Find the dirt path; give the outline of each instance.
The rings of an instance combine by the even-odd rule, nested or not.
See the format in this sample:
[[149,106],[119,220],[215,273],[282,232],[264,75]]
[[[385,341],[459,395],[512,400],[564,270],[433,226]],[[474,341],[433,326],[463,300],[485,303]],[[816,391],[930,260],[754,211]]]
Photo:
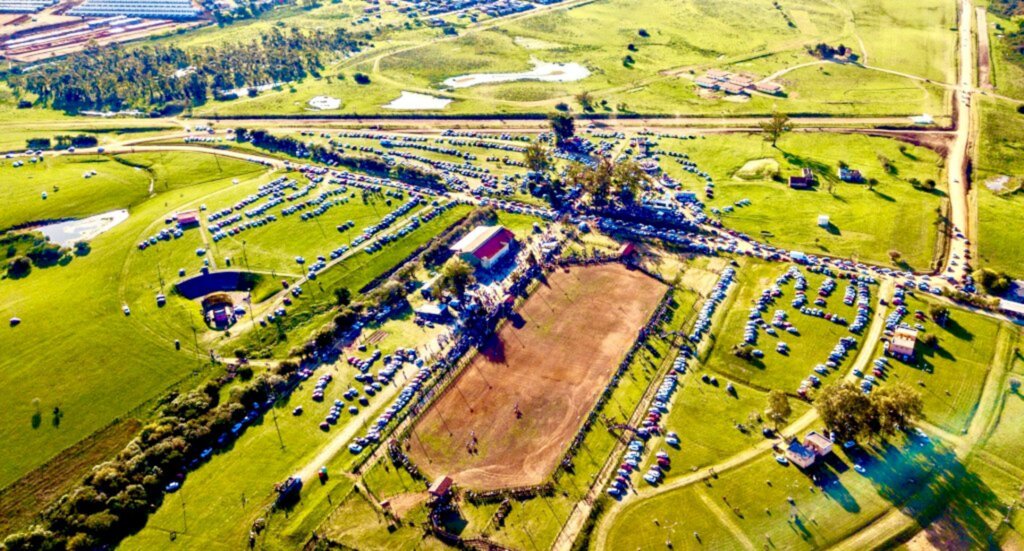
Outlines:
[[977,59],[979,88],[990,90],[994,87],[991,81],[991,55],[987,19],[987,10],[983,7],[979,7],[975,9],[976,17],[976,30],[978,39]]

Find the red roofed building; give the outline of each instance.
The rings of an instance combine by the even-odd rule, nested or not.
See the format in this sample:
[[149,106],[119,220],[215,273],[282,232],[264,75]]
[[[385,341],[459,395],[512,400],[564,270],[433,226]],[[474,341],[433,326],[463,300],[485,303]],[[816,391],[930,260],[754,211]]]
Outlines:
[[510,251],[515,239],[513,232],[501,226],[479,226],[471,231],[452,246],[451,250],[468,262],[485,269],[489,269]]
[[187,211],[181,212],[176,215],[176,219],[178,226],[182,229],[199,225],[199,212],[194,210],[192,211]]

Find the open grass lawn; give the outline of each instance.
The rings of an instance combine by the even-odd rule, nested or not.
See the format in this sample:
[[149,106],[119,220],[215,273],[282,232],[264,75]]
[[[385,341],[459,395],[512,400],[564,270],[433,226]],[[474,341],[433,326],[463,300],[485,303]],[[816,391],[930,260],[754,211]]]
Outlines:
[[631,502],[617,517],[606,542],[609,549],[645,549],[664,548],[670,541],[673,549],[739,549],[742,545],[742,540],[732,533],[719,516],[721,505],[713,503],[703,487],[691,486],[677,491],[673,491],[640,501]]
[[[104,156],[61,156],[57,157],[43,157],[40,162],[13,167],[14,160],[0,160],[0,201],[4,206],[0,211],[0,229],[35,221],[63,218],[85,217],[137,204],[149,197],[149,175]],[[86,179],[83,174],[96,170],[96,175]],[[43,193],[47,195],[46,199],[41,198]]]
[[974,164],[978,215],[978,242],[979,258],[982,265],[1020,277],[1024,277],[1024,266],[1020,259],[1024,257],[1024,244],[1019,237],[1024,231],[1024,223],[1020,215],[1024,205],[1024,192],[1016,191],[1024,182],[1024,116],[1016,112],[1016,106],[1008,102],[983,97],[980,102],[981,108],[979,142]]
[[356,549],[422,549],[427,550],[448,548],[434,538],[425,538],[419,524],[427,521],[426,515],[422,513],[407,519],[394,530],[380,511],[363,495],[358,492],[351,492],[345,497],[320,528],[322,535],[331,541]]
[[[649,449],[666,451],[671,459],[672,469],[666,472],[666,480],[690,474],[693,470],[713,464],[758,443],[764,439],[761,432],[763,424],[756,419],[763,417],[767,402],[767,394],[737,382],[735,396],[727,392],[724,385],[714,386],[700,382],[699,373],[690,373],[681,380],[681,386],[673,400],[670,411],[664,421],[665,431],[676,431],[682,444],[677,448],[669,447],[660,436],[653,437]],[[804,413],[809,407],[805,402],[793,399],[789,401],[793,411],[790,420],[795,419]],[[652,464],[656,457],[652,453],[646,460]]]
[[[748,362],[734,355],[731,347],[743,343],[744,333],[750,310],[761,293],[775,285],[775,280],[787,270],[785,265],[751,262],[738,270],[737,285],[730,290],[732,296],[721,307],[727,313],[719,328],[713,332],[713,345],[702,359],[705,367],[728,379],[742,381],[761,389],[779,389],[794,395],[802,380],[814,373],[813,367],[826,362],[831,351],[845,335],[858,338],[845,327],[820,318],[802,314],[790,306],[795,294],[793,282],[781,287],[783,294],[761,317],[769,323],[776,310],[786,310],[789,321],[799,329],[799,335],[793,335],[777,328],[778,336],[771,336],[760,329],[755,347],[764,352],[764,358]],[[854,307],[845,305],[842,300],[846,282],[838,279],[836,289],[827,301],[826,311],[838,314],[852,321],[855,314]],[[807,293],[811,306],[824,277],[804,272],[808,282]],[[828,376],[818,375],[825,385],[850,366],[855,350],[851,352],[838,370],[830,370]],[[787,342],[791,350],[788,356],[775,351],[777,342]],[[723,391],[708,387],[706,392],[724,392],[725,381],[720,379]],[[745,418],[748,411],[736,412]]]
[[941,0],[924,0],[912,2],[894,2],[890,0],[855,0],[849,3],[850,16],[855,22],[852,39],[845,43],[865,59],[868,65],[905,73],[941,82],[952,82],[954,78],[957,13],[957,4]]
[[[893,0],[862,0],[849,7],[800,0],[777,8],[767,0],[752,3],[733,0],[709,4],[687,0],[656,0],[637,10],[629,0],[603,0],[569,8],[555,7],[474,27],[455,17],[458,36],[444,38],[437,29],[396,28],[381,35],[374,48],[341,63],[329,63],[323,78],[310,78],[254,97],[224,102],[211,101],[197,110],[204,115],[255,113],[304,113],[312,96],[326,95],[342,99],[341,113],[378,113],[404,90],[440,95],[456,100],[444,111],[454,113],[506,113],[548,111],[558,102],[575,103],[573,96],[586,90],[603,103],[598,110],[670,113],[765,113],[773,111],[884,115],[945,112],[942,90],[935,86],[898,75],[846,67],[829,67],[825,73],[803,69],[785,75],[791,97],[781,100],[760,96],[747,103],[697,99],[690,75],[716,65],[745,70],[744,63],[753,62],[761,76],[815,60],[803,48],[816,42],[845,43],[861,53],[863,42],[873,66],[939,81],[948,80],[955,36],[953,6],[934,0],[909,7]],[[281,18],[298,27],[346,26],[355,14],[349,2],[302,11],[290,10],[226,29],[204,29],[175,41],[194,46],[227,39],[243,39],[244,33],[264,29]],[[440,85],[447,77],[480,72],[515,72],[528,70],[531,57],[550,62],[577,62],[589,67],[592,75],[578,82],[517,82],[449,90]],[[792,62],[769,69],[756,60],[779,55],[792,56]],[[358,71],[370,75],[372,83],[358,86],[351,76]],[[387,13],[374,26],[405,22]],[[622,25],[621,13],[631,13],[629,25]]]
[[1019,24],[1019,19],[1016,21],[1002,17],[988,10],[987,14],[989,41],[991,52],[991,65],[992,83],[999,94],[1019,99],[1024,99],[1024,58],[1018,53],[1014,53],[1008,39],[1003,35],[1004,31],[1016,29]]
[[[986,482],[972,473],[946,448],[918,439],[913,441],[874,445],[850,452],[839,449],[824,463],[804,472],[791,465],[782,467],[769,455],[712,479],[668,492],[652,498],[629,502],[611,526],[608,543],[617,542],[616,548],[631,548],[643,541],[662,540],[674,524],[686,524],[685,538],[694,539],[690,525],[693,521],[701,537],[717,541],[723,538],[741,538],[756,548],[762,545],[783,549],[807,549],[829,547],[864,528],[894,507],[924,525],[947,505],[965,528],[967,541],[974,545],[984,544],[991,528],[983,521],[1007,505]],[[852,469],[854,462],[865,466],[863,475]],[[703,508],[694,506],[701,494],[706,495]],[[680,502],[691,506],[677,507]]]
[[[965,429],[973,416],[990,366],[994,362],[1005,361],[1007,353],[1006,341],[1011,337],[1012,328],[988,317],[958,309],[951,309],[951,320],[944,329],[929,320],[921,322],[913,318],[913,311],[922,310],[927,314],[932,301],[915,296],[908,296],[907,305],[910,313],[904,321],[911,324],[921,323],[927,332],[936,334],[939,339],[939,348],[933,351],[919,342],[917,346],[918,365],[914,366],[890,359],[891,368],[881,384],[893,381],[901,381],[919,390],[924,401],[924,413],[927,420],[955,434]],[[876,356],[882,356],[882,342],[876,349]]]
[[985,450],[1018,467],[1024,472],[1024,442],[1020,437],[1020,427],[1024,419],[1024,398],[1019,391],[1015,392],[1010,385],[1011,380],[1020,380],[1024,374],[1024,358],[1018,353],[1011,358],[1009,374],[1001,389],[995,422],[991,427],[984,443]]
[[[883,138],[815,133],[791,133],[784,136],[775,149],[759,135],[710,135],[692,140],[661,139],[659,145],[663,150],[685,152],[697,166],[711,175],[715,183],[715,199],[706,202],[709,207],[723,208],[745,198],[753,204],[722,215],[723,224],[775,245],[814,254],[818,253],[855,258],[880,264],[892,264],[887,252],[894,249],[902,252],[902,260],[915,269],[927,269],[933,259],[937,237],[937,211],[945,196],[939,156],[930,150]],[[802,167],[812,168],[820,183],[814,190],[792,190],[784,183],[757,176],[744,176],[743,168],[749,161],[774,160],[782,177],[798,174]],[[835,176],[841,161],[879,182],[872,192],[866,184],[840,183]],[[662,166],[687,187],[703,194],[703,182],[684,172],[678,164],[668,160]],[[908,182],[912,178],[937,181],[938,189],[932,193],[916,189]],[[828,228],[817,226],[817,216],[827,214],[831,223]],[[895,174],[886,173],[880,158],[888,159],[895,168]],[[827,189],[830,181],[833,188],[832,194]]]
[[[200,365],[192,345],[175,352],[173,341],[194,342],[184,304],[170,299],[166,308],[158,312],[150,285],[159,286],[155,256],[141,257],[134,244],[164,225],[163,220],[177,205],[198,202],[230,185],[230,180],[246,173],[226,171],[215,173],[206,166],[206,183],[190,185],[189,172],[178,172],[180,180],[168,181],[171,191],[131,206],[129,219],[92,241],[89,255],[76,257],[65,265],[34,269],[28,277],[18,280],[0,280],[0,318],[21,317],[22,325],[0,329],[0,348],[6,352],[0,360],[0,384],[5,390],[4,407],[0,408],[0,438],[6,443],[0,451],[0,486],[6,486],[51,457],[167,389]],[[201,243],[193,230],[172,246],[163,242],[163,252],[192,251]],[[202,160],[188,157],[178,159],[182,167],[202,165]],[[174,264],[163,269],[166,278],[179,262],[168,256]],[[122,303],[131,305],[132,316],[122,314]]]

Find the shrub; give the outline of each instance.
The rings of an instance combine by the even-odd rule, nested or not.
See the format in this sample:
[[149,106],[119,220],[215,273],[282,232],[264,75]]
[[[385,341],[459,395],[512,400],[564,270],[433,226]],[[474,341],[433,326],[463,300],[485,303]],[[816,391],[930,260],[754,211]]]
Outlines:
[[13,278],[19,278],[27,276],[31,272],[32,264],[29,258],[24,256],[17,256],[10,261],[7,266],[7,274]]
[[355,82],[360,85],[367,85],[371,83],[371,80],[369,76],[360,72],[356,72],[353,77]]

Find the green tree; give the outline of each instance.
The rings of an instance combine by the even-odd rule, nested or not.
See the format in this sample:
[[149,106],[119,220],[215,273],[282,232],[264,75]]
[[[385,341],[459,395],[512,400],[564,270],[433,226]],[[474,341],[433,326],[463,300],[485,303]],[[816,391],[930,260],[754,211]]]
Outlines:
[[575,119],[571,114],[565,113],[554,113],[549,116],[549,121],[556,138],[556,144],[561,145],[574,136],[575,132]]
[[945,326],[949,319],[950,314],[950,310],[945,306],[937,304],[932,304],[929,308],[929,314],[932,320],[941,327],[945,327]]
[[342,306],[348,306],[351,302],[351,292],[348,288],[344,287],[338,287],[333,292],[335,299],[337,305]]
[[772,421],[776,430],[790,417],[792,411],[787,394],[781,390],[773,389],[768,393],[768,403],[765,412],[765,416]]
[[849,440],[858,438],[869,434],[872,427],[876,425],[875,414],[870,398],[851,382],[847,381],[827,386],[822,389],[814,402],[815,408],[829,430],[835,432],[839,440]]
[[767,121],[761,122],[760,125],[764,136],[764,140],[771,143],[772,147],[776,147],[777,142],[786,131],[790,130],[790,120],[787,114],[777,112],[773,112],[772,117]]
[[902,430],[908,429],[922,416],[923,408],[923,402],[920,392],[905,383],[897,382],[882,386],[871,394],[870,400],[873,406],[879,432],[883,435],[891,436]]
[[456,293],[461,295],[465,290],[468,285],[472,284],[475,280],[472,266],[464,260],[456,257],[446,262],[441,271],[441,278],[440,282],[443,288],[453,289]]
[[552,165],[551,156],[549,150],[538,141],[530,144],[524,153],[525,162],[528,169],[536,173],[545,174],[551,169]]

